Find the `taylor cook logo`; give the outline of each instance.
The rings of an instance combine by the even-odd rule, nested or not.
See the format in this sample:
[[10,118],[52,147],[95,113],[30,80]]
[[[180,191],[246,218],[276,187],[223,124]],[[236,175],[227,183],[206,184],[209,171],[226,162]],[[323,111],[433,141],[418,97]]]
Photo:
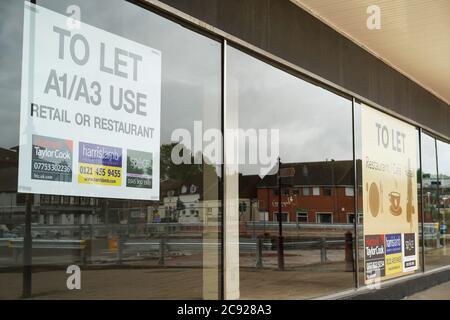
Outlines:
[[32,140],[32,153],[31,174],[31,178],[37,180],[57,181],[66,182],[72,182],[73,141],[37,135],[33,135]]

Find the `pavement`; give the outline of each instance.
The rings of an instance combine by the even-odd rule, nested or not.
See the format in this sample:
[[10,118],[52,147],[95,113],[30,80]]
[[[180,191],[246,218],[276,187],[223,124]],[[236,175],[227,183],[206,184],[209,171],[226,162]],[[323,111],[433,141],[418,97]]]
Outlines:
[[444,283],[439,285],[423,291],[417,293],[407,297],[403,300],[450,300],[450,282],[446,282]]
[[[33,299],[203,299],[203,270],[199,267],[170,267],[142,266],[135,268],[124,267],[116,269],[100,269],[82,270],[81,277],[81,290],[68,290],[66,286],[67,275],[64,269],[56,270],[36,270],[33,274]],[[241,299],[307,299],[348,289],[352,287],[353,272],[342,272],[343,265],[331,263],[319,266],[318,265],[299,268],[286,268],[285,272],[272,269],[241,268],[240,277]],[[21,271],[0,273],[0,299],[20,299],[22,279]]]
[[[121,269],[82,270],[81,281],[82,285],[81,290],[68,290],[66,286],[67,275],[65,270],[37,271],[33,273],[33,299],[202,299],[203,272],[202,268],[159,268],[150,266],[146,268],[130,269],[125,268]],[[285,272],[271,269],[240,268],[240,283],[241,299],[308,299],[334,293],[352,288],[353,273],[349,272],[343,272],[332,263],[319,267],[288,268]],[[21,272],[0,273],[0,300],[20,298],[22,278]],[[405,300],[450,300],[450,281],[405,298]]]

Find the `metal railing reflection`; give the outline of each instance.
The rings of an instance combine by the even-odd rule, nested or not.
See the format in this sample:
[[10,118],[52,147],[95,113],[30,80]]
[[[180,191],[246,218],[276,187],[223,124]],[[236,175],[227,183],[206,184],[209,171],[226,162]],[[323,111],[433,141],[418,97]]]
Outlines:
[[[173,238],[165,236],[157,239],[139,239],[121,238],[116,240],[116,246],[110,246],[108,250],[109,254],[115,257],[109,261],[114,264],[120,264],[142,260],[149,259],[157,260],[157,266],[166,266],[166,258],[195,254],[201,254],[205,248],[220,250],[222,244],[219,242],[205,242],[200,238]],[[104,262],[101,252],[94,252],[91,240],[33,239],[32,245],[34,254],[39,254],[40,250],[50,255],[56,250],[74,250],[78,251],[79,257],[79,261],[84,264],[93,264]],[[344,248],[346,241],[345,239],[327,239],[322,237],[314,240],[294,241],[288,241],[283,244],[286,251],[295,250],[318,250],[320,253],[320,262],[325,264],[328,260],[327,253],[329,248]],[[254,266],[257,268],[264,268],[263,257],[264,252],[276,250],[277,246],[277,242],[270,239],[259,238],[254,240],[250,239],[241,239],[238,245],[240,252],[255,255]],[[12,250],[11,259],[17,263],[21,263],[19,258],[23,245],[23,239],[17,238],[15,239],[0,239],[0,247],[6,247]]]
[[[196,256],[188,262],[184,261],[178,265],[194,264],[201,265],[201,255],[206,248],[220,251],[224,247],[220,241],[219,222],[208,222],[178,223],[172,222],[128,224],[66,225],[32,225],[33,246],[33,256],[39,257],[33,263],[39,264],[40,257],[50,257],[45,261],[60,263],[59,257],[67,252],[72,258],[87,264],[119,264],[131,262],[142,263],[149,261],[160,266],[166,266],[171,261],[180,260],[184,257]],[[302,251],[317,252],[313,260],[323,264],[329,261],[330,256],[340,251],[339,255],[343,260],[346,246],[345,232],[351,230],[353,225],[349,224],[285,223],[287,236],[290,230],[302,230],[300,234],[293,234],[285,240],[283,247],[287,252],[299,251],[299,260],[302,265],[305,259],[301,258]],[[269,266],[271,261],[264,262],[264,255],[268,256],[276,250],[277,246],[276,238],[270,236],[270,232],[277,229],[277,222],[241,222],[241,235],[239,245],[239,252],[248,255],[247,264],[260,268]],[[12,237],[0,238],[1,261],[7,261],[2,266],[15,265],[20,265],[20,251],[23,244],[19,227],[14,233],[8,232]],[[439,228],[436,224],[424,223],[425,233],[426,249],[430,250],[444,246],[447,235],[439,233]],[[217,233],[217,242],[202,239],[205,231]],[[111,248],[110,243],[116,241],[116,248]],[[358,245],[363,246],[363,241],[360,237]],[[313,230],[312,234],[306,234],[306,230]],[[257,237],[253,238],[254,233]]]

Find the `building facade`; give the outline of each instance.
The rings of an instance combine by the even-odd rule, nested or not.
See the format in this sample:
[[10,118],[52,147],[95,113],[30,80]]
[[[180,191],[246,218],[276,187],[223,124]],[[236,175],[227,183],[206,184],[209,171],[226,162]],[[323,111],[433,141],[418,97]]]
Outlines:
[[[296,1],[146,0],[126,1],[58,0],[21,1],[7,0],[0,3],[0,44],[2,49],[0,83],[0,300],[34,296],[57,299],[310,299],[369,289],[377,265],[382,285],[404,275],[424,276],[439,268],[450,273],[450,256],[447,252],[447,226],[450,222],[450,108],[449,103],[316,17]],[[67,289],[64,268],[75,263],[83,268],[82,290]],[[369,257],[370,246],[380,239],[386,251],[382,259]],[[375,219],[388,219],[386,232]],[[368,133],[375,118],[378,131]],[[400,267],[391,261],[400,253]],[[391,242],[400,241],[399,248],[389,247]]]

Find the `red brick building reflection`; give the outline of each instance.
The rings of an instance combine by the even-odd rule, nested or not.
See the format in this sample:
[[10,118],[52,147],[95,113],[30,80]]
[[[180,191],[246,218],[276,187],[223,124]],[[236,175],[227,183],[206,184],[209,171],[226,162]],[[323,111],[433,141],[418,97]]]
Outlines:
[[[286,185],[282,188],[282,194],[281,198],[283,221],[303,223],[353,223],[355,216],[353,178],[354,172],[353,161],[332,161],[282,164],[283,168],[289,167],[295,170],[294,177],[282,179]],[[277,175],[270,175],[261,180],[255,187],[259,210],[265,215],[265,219],[269,221],[278,221],[278,198]],[[255,176],[242,176],[240,186],[248,190]],[[241,191],[241,199],[244,196]]]

